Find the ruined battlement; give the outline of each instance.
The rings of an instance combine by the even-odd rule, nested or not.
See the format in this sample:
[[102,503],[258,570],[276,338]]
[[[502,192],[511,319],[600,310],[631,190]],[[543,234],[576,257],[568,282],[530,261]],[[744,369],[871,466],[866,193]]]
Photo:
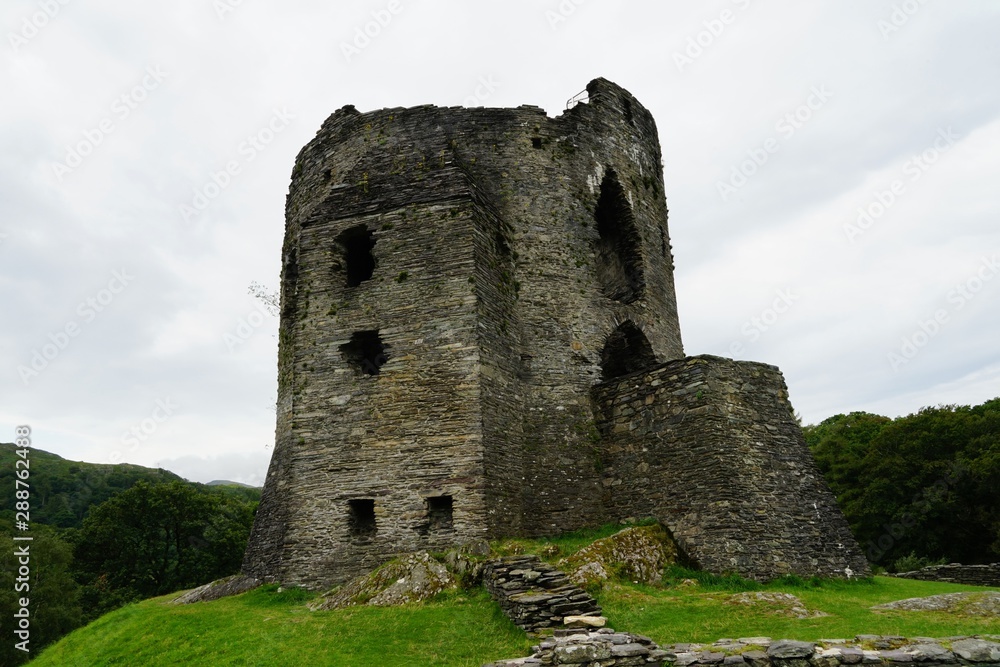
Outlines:
[[593,387],[684,356],[677,313],[659,140],[652,116],[629,92],[598,78],[587,85],[588,99],[554,118],[529,105],[514,109],[418,107],[361,113],[348,105],[330,116],[296,160],[287,202],[282,268],[278,411],[275,448],[243,568],[251,576],[320,588],[369,570],[402,551],[440,550],[475,539],[558,533],[608,521],[620,508],[608,500],[604,464],[610,442],[600,433]]

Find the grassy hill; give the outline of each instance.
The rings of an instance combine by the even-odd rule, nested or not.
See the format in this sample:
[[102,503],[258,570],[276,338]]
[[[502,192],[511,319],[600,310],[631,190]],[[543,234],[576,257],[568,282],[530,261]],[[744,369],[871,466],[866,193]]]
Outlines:
[[[31,664],[41,667],[138,664],[150,666],[184,664],[217,665],[414,666],[478,666],[491,660],[527,655],[532,641],[508,621],[480,588],[446,593],[427,603],[393,608],[359,607],[311,613],[305,606],[315,595],[299,589],[280,590],[269,585],[243,595],[207,603],[181,606],[169,604],[174,595],[149,600],[114,611],[51,646]],[[621,581],[607,584],[596,594],[613,628],[646,634],[661,643],[713,641],[722,637],[767,636],[808,640],[873,633],[940,637],[964,634],[996,632],[996,621],[924,612],[875,612],[870,606],[894,600],[950,592],[980,590],[973,587],[881,577],[859,581],[807,581],[791,578],[765,586],[733,578],[720,578],[675,568],[668,570],[663,585],[650,586]],[[497,551],[547,552],[549,561],[568,555],[608,533],[609,529],[552,540],[520,541],[495,545]],[[798,619],[779,607],[734,605],[733,596],[745,591],[782,592],[797,595],[808,610],[827,614]]]
[[[98,464],[67,460],[55,454],[38,449],[31,449],[31,521],[59,528],[80,528],[89,508],[100,503],[142,481],[154,484],[178,481],[200,488],[208,488],[240,496],[249,500],[259,500],[260,488],[229,481],[216,481],[206,484],[190,482],[167,470],[149,468],[133,464]],[[0,498],[14,498],[16,446],[11,443],[0,443]],[[14,517],[14,510],[6,505],[0,511],[0,526],[9,526]]]
[[[126,602],[161,594],[182,586],[197,585],[238,571],[260,489],[233,484],[206,485],[191,483],[168,471],[127,464],[107,465],[70,461],[44,450],[30,450],[31,613],[34,619],[31,644],[35,652],[91,619]],[[14,548],[24,545],[15,541],[15,461],[19,461],[13,444],[0,444],[0,491],[7,500],[0,513],[0,616],[10,619],[25,593],[14,590],[19,565]],[[9,642],[0,646],[0,665],[21,664],[27,657]]]
[[[132,486],[139,481],[146,481],[152,484],[184,480],[174,473],[161,469],[153,469],[131,464],[97,464],[67,460],[55,454],[38,449],[31,449],[31,521],[61,528],[79,528],[89,508]],[[14,498],[16,447],[13,443],[0,443],[0,498]],[[5,506],[0,515],[3,519],[13,519],[13,510]]]

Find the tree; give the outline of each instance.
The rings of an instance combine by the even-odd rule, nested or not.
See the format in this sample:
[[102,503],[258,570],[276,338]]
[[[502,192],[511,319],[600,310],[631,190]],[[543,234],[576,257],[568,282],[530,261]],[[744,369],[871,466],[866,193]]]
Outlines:
[[201,491],[191,485],[179,482],[153,485],[140,481],[129,489],[93,508],[84,521],[75,550],[76,568],[80,581],[85,584],[84,596],[97,615],[131,600],[141,599],[199,585],[237,572],[249,534],[255,503],[237,495],[211,491]]
[[978,406],[945,406],[924,409],[915,414],[893,420],[864,413],[838,415],[805,430],[807,441],[870,561],[888,567],[904,557],[934,561],[942,559],[970,564],[996,561],[1000,555],[1000,399],[994,399]]
[[[5,620],[4,626],[8,627],[20,608],[19,599],[28,599],[28,617],[30,636],[27,653],[14,648],[19,639],[9,632],[0,646],[0,664],[9,665],[21,664],[37,654],[41,649],[82,624],[83,616],[78,586],[71,575],[72,547],[52,530],[40,525],[33,525],[30,534],[32,541],[15,541],[11,530],[5,528],[0,537],[0,614]],[[27,559],[28,578],[26,582],[17,581],[22,558]],[[28,585],[28,589],[16,590],[15,584]],[[26,547],[28,556],[16,555]]]

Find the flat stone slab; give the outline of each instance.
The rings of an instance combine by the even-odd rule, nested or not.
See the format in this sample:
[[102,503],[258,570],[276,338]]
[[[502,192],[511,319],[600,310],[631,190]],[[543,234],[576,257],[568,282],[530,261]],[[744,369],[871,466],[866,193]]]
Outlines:
[[952,651],[959,656],[971,662],[991,662],[1000,663],[1000,643],[974,638],[970,638],[952,642]]
[[994,618],[1000,618],[1000,592],[986,591],[982,592],[963,592],[900,600],[873,606],[872,610],[934,611],[945,612],[963,616],[968,616]]
[[808,659],[815,653],[815,644],[809,642],[805,642],[790,640],[780,640],[771,644],[767,650],[767,654],[770,658],[787,659],[795,659],[793,658]]

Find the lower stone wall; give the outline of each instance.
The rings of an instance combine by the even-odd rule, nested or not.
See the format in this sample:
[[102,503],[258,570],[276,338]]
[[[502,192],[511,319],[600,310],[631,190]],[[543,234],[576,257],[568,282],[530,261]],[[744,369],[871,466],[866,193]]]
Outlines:
[[564,573],[533,555],[518,555],[488,562],[483,569],[483,584],[507,616],[517,625],[528,633],[538,633],[548,628],[563,627],[565,618],[570,616],[601,617],[601,608],[590,594],[570,582]]
[[969,637],[952,637],[942,640],[923,638],[908,639],[897,636],[860,635],[851,640],[822,640],[816,643],[756,637],[720,640],[712,644],[679,644],[658,646],[648,638],[602,629],[595,631],[560,630],[555,637],[536,646],[531,657],[490,663],[483,667],[525,667],[531,665],[599,665],[603,667],[651,666],[668,667],[736,666],[741,667],[839,667],[843,665],[891,665],[899,667],[900,663],[919,663],[925,667],[1000,667],[1000,635],[981,635]]
[[629,517],[654,517],[667,527],[688,558],[703,569],[716,573],[734,572],[751,579],[766,580],[788,574],[840,577],[867,576],[870,568],[809,451],[791,408],[782,374],[775,366],[708,356],[697,356],[672,361],[595,386],[593,393],[601,450],[603,500],[613,521]]
[[954,563],[950,564],[929,566],[918,570],[894,575],[901,578],[943,582],[992,587],[1000,587],[1000,563],[996,563],[984,565],[965,565]]
[[489,663],[483,667],[523,667],[533,665],[577,665],[607,667],[631,667],[635,666],[660,667],[665,664],[664,659],[670,655],[667,651],[660,650],[652,640],[642,636],[616,632],[610,629],[603,628],[595,631],[557,630],[554,637],[547,639],[534,648],[534,654],[530,657]]

